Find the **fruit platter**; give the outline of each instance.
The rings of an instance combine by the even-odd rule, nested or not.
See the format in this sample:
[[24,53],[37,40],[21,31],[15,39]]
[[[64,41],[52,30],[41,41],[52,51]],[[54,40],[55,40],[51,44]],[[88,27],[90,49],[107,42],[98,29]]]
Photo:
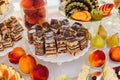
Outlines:
[[59,9],[61,14],[66,17],[72,20],[83,22],[92,22],[99,21],[109,18],[113,13],[113,9],[114,5],[112,3],[100,4],[99,4],[97,0],[92,1],[92,0],[91,1],[87,0],[82,1],[82,0],[81,1],[77,0],[79,1],[75,0],[75,1],[70,0],[66,1],[68,0],[64,1],[60,6]]
[[[56,8],[54,7],[46,7],[46,0],[18,0],[14,3],[10,2],[3,4],[5,9],[5,5],[9,10],[4,12],[2,7],[0,9],[3,14],[9,13],[9,17],[5,17],[1,20],[0,25],[0,80],[119,80],[120,78],[120,23],[120,18],[118,17],[119,7],[117,12],[114,12],[114,3],[109,3],[99,4],[98,0],[65,0],[60,7],[57,4]],[[18,10],[14,11],[12,16],[9,11],[10,7],[6,4],[12,4]],[[0,3],[4,3],[5,0],[1,0]],[[58,14],[60,9],[60,12],[64,15]],[[55,9],[59,7],[59,10],[57,10]]]

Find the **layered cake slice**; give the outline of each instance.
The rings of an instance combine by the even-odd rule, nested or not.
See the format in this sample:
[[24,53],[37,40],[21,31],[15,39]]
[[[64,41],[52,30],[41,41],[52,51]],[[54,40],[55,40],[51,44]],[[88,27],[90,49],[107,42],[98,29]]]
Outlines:
[[88,41],[86,37],[84,36],[80,36],[82,37],[76,37],[76,38],[79,42],[80,50],[82,50],[86,48],[87,46],[88,48]]
[[14,40],[12,41],[18,41],[23,38],[22,37],[22,36],[19,32],[13,31],[10,33],[12,39]]
[[57,55],[57,50],[55,40],[52,38],[48,38],[50,39],[45,39],[45,53],[47,57],[56,57]]
[[51,19],[50,25],[57,25],[55,24],[61,25],[60,21],[59,21],[56,19]]
[[64,36],[62,35],[58,35],[56,38],[57,45],[57,49],[58,53],[63,53],[67,52],[67,41],[66,41]]
[[77,22],[76,22],[70,27],[74,30],[77,31],[82,28],[82,24]]
[[44,46],[44,41],[43,40],[39,40],[34,42],[35,50],[35,54],[41,56],[45,54],[44,49],[45,51]]
[[45,32],[50,31],[50,29],[51,25],[47,22],[44,22],[42,25],[44,33]]
[[74,31],[69,28],[67,29],[63,32],[63,34],[66,40],[68,40],[74,37],[75,37],[76,34],[75,31]]
[[13,46],[13,42],[11,38],[10,33],[6,26],[2,23],[1,22],[0,26],[3,42],[2,40],[3,44],[3,45],[6,49],[8,47],[12,47]]
[[15,31],[20,32],[24,30],[22,26],[18,21],[16,18],[17,17],[11,16],[10,18],[4,21],[4,22],[8,28],[12,31]]
[[33,35],[36,31],[33,29],[28,31],[27,30],[28,39],[30,44],[32,44],[34,42]]
[[3,51],[4,49],[2,41],[2,35],[0,33],[0,51]]
[[84,36],[88,39],[88,29],[84,28],[82,28],[78,30],[76,35],[79,37]]
[[14,43],[13,42],[9,34],[5,33],[7,34],[4,34],[3,39],[3,44],[4,48],[12,47]]
[[75,56],[80,52],[80,48],[78,40],[74,37],[75,38],[72,38],[68,40],[67,41],[67,49],[70,54],[74,56]]
[[49,31],[44,33],[44,38],[46,39],[50,38],[54,38],[55,36],[53,31]]
[[8,1],[6,0],[0,0],[0,15],[2,15],[8,11],[9,10],[8,5]]

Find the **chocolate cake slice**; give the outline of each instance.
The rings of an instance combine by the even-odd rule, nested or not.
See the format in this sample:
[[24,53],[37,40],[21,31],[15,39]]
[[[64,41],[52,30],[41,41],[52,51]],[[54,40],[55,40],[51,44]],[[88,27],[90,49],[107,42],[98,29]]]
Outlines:
[[63,53],[67,52],[67,41],[66,41],[64,36],[60,34],[60,36],[59,34],[56,38],[57,46],[58,53]]
[[55,36],[54,32],[53,31],[49,31],[45,33],[44,34],[44,38],[46,39],[50,38],[54,38]]
[[41,56],[45,54],[44,44],[44,40],[37,40],[39,41],[34,41],[35,50],[35,54]]
[[88,29],[84,28],[82,28],[78,30],[76,36],[77,34],[77,37],[85,36],[88,40]]
[[74,56],[76,56],[80,51],[79,41],[75,38],[73,38],[68,40],[67,41],[67,49],[70,54]]
[[84,36],[79,37],[75,38],[79,41],[80,50],[82,50],[86,48],[87,46],[88,48],[88,39]]
[[33,35],[36,31],[33,29],[29,31],[27,31],[29,43],[32,44],[34,42]]
[[50,30],[51,25],[47,22],[44,22],[42,25],[44,33],[45,32],[51,31]]
[[52,38],[48,38],[50,39],[45,39],[45,55],[48,57],[56,57],[57,55],[57,50],[55,40]]
[[82,28],[82,24],[77,22],[76,22],[70,27],[74,30],[77,31]]

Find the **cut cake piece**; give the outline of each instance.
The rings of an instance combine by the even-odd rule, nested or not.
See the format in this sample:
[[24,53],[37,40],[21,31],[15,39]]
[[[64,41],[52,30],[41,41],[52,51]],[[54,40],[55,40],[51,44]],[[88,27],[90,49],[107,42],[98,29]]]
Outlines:
[[67,41],[66,41],[64,36],[60,34],[60,36],[59,34],[56,38],[57,46],[58,53],[63,53],[67,52]]
[[50,39],[45,39],[45,53],[47,57],[56,57],[57,55],[57,50],[55,40],[52,38],[48,38]]
[[44,43],[44,41],[42,40],[38,40],[40,41],[34,41],[35,50],[35,54],[41,56],[45,54]]
[[67,41],[67,49],[70,54],[74,56],[78,55],[79,51],[80,53],[80,48],[78,40],[76,38],[72,38],[68,40]]

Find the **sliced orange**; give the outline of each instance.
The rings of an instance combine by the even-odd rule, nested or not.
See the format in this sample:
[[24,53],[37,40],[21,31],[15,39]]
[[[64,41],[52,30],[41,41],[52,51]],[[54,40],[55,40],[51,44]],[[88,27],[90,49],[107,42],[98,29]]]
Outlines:
[[81,21],[87,22],[91,20],[91,14],[87,11],[78,11],[74,13],[71,15],[71,18],[76,20]]

